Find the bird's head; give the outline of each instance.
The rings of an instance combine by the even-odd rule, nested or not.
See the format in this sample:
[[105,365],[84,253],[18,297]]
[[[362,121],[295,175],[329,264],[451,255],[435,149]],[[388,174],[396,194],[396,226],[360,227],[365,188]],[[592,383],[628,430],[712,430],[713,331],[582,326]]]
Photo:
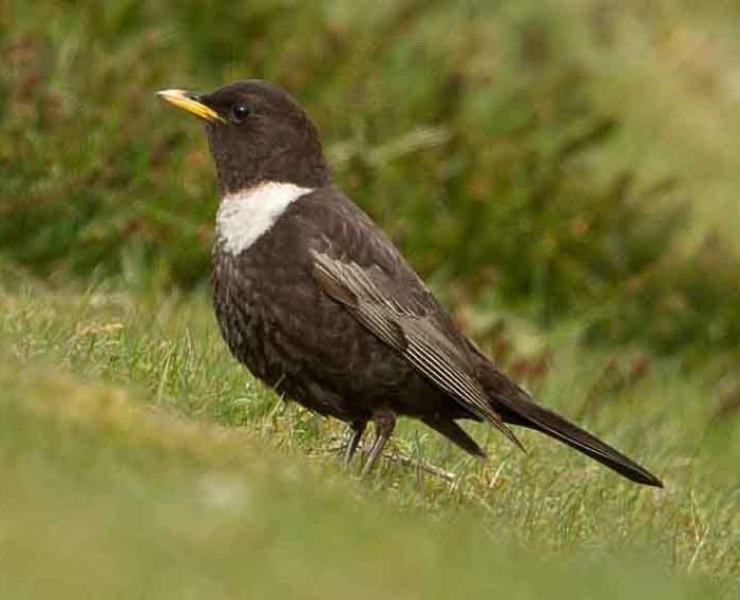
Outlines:
[[217,169],[222,193],[231,193],[266,182],[290,183],[304,187],[316,188],[329,184],[330,176],[316,128],[305,111],[291,95],[277,86],[258,80],[249,80],[228,85],[205,95],[177,89],[163,90],[157,94],[171,104],[197,116],[205,122],[210,147]]

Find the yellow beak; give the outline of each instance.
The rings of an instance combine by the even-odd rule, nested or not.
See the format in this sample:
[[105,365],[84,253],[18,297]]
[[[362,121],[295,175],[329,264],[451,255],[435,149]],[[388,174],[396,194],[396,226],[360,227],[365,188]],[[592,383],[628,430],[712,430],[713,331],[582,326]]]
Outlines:
[[176,107],[191,113],[209,122],[217,122],[226,123],[225,119],[212,109],[196,99],[196,95],[184,90],[174,89],[158,91],[157,95]]

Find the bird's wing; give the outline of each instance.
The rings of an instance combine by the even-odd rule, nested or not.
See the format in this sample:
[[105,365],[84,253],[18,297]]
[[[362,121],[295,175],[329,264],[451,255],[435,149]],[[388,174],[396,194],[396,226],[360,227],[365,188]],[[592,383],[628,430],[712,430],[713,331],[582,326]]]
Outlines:
[[[427,311],[419,306],[418,297],[426,295],[425,290],[415,290],[414,301],[407,294],[399,294],[390,275],[377,265],[363,266],[345,258],[336,258],[324,252],[311,250],[314,277],[324,292],[343,306],[370,331],[405,359],[422,375],[472,413],[502,431],[512,442],[521,447],[520,443],[491,406],[489,398],[476,379],[465,347],[457,341],[452,333],[447,331],[443,320],[436,318],[436,305],[429,306]],[[415,287],[423,285],[419,280],[406,282]],[[406,306],[402,300],[403,295],[410,298]]]

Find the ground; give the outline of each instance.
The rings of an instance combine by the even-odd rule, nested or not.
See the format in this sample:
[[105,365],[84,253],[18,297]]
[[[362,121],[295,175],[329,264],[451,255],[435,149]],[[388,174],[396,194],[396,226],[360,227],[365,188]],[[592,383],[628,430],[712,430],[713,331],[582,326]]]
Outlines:
[[[469,458],[429,431],[404,421],[392,450],[411,459],[407,465],[389,457],[371,479],[357,480],[357,467],[342,471],[337,450],[344,428],[311,415],[260,387],[224,350],[206,298],[127,293],[105,288],[52,290],[40,283],[27,282],[0,296],[2,365],[0,460],[2,471],[2,585],[9,598],[53,593],[162,597],[228,597],[245,591],[331,598],[356,593],[370,597],[445,597],[457,593],[535,597],[554,593],[619,597],[631,594],[683,597],[731,596],[738,591],[740,521],[735,480],[740,427],[713,423],[710,404],[695,401],[712,394],[700,375],[685,377],[669,364],[657,366],[637,384],[607,397],[582,420],[587,426],[648,465],[665,479],[664,491],[635,486],[551,440],[525,432],[526,455],[483,427],[472,427],[492,455],[486,465]],[[604,356],[586,355],[561,334],[551,374],[539,393],[543,401],[573,416],[595,385]],[[424,471],[427,463],[454,474],[454,482]]]

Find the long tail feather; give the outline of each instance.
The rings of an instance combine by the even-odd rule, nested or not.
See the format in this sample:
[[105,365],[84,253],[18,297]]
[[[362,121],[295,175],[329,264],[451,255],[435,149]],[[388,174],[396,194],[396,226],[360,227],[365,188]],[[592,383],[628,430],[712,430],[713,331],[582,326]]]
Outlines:
[[554,438],[576,449],[629,479],[638,483],[663,488],[663,482],[644,468],[602,441],[553,412],[533,402],[527,393],[504,377],[500,372],[488,372],[484,378],[484,386],[491,396],[494,408],[502,417],[505,422],[534,429]]

